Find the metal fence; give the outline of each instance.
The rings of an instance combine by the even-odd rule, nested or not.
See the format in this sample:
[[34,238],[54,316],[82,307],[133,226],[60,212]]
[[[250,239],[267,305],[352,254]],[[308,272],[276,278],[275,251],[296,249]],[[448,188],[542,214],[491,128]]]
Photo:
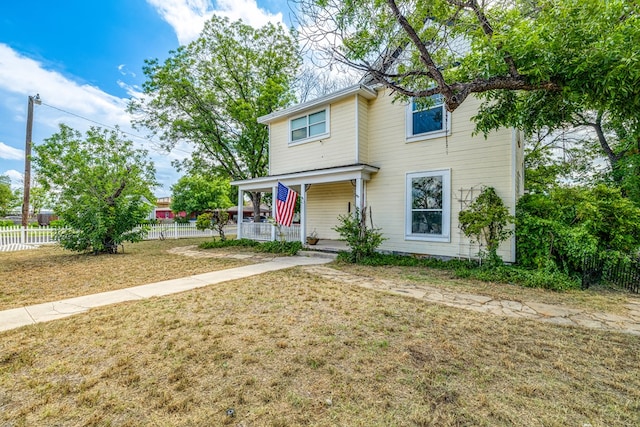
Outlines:
[[606,255],[598,255],[585,259],[583,265],[582,287],[585,289],[592,285],[603,283],[609,283],[626,289],[635,293],[640,293],[640,260],[630,260],[623,258]]
[[[55,243],[57,233],[59,229],[51,227],[28,227],[14,226],[12,227],[0,227],[0,245],[21,244],[33,244],[35,245]],[[211,237],[215,234],[213,230],[207,230],[203,231],[197,230],[194,223],[182,224],[174,223],[172,224],[165,224],[149,225],[149,231],[145,239],[147,240],[170,239],[175,239],[193,237]]]

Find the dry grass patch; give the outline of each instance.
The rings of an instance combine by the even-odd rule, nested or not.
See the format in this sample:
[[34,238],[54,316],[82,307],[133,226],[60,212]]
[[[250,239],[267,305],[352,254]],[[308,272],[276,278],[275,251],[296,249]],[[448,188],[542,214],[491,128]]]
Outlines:
[[488,296],[495,299],[519,301],[519,302],[532,301],[549,304],[558,304],[595,311],[624,314],[627,310],[624,305],[632,298],[637,300],[638,296],[624,291],[616,291],[604,288],[595,288],[584,290],[576,290],[560,292],[536,288],[526,288],[521,286],[457,278],[453,272],[422,267],[376,266],[366,266],[342,263],[335,263],[333,267],[346,272],[366,277],[391,280],[401,283],[434,287],[453,292],[462,292]]
[[[9,425],[59,425],[286,426],[311,425],[320,426],[575,425],[638,425],[640,421],[640,368],[636,362],[640,349],[639,336],[562,327],[518,319],[501,318],[429,304],[420,301],[320,279],[296,268],[195,290],[187,293],[107,307],[55,322],[31,326],[0,334],[0,422]],[[233,419],[225,413],[228,409],[235,410]]]
[[211,239],[200,239],[157,240],[125,245],[125,252],[114,255],[105,255],[79,254],[64,250],[57,246],[45,246],[35,250],[0,253],[0,310],[118,289],[245,265],[252,261],[223,258],[205,258],[187,257],[169,253],[169,249],[190,245],[195,245]]

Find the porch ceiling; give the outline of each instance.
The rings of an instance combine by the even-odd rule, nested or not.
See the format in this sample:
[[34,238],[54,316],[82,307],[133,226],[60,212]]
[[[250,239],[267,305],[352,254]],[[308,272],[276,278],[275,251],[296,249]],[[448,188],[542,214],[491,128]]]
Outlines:
[[352,165],[297,172],[294,173],[261,177],[248,180],[232,181],[231,185],[238,186],[240,190],[247,191],[254,191],[271,192],[278,182],[288,186],[295,186],[303,184],[314,184],[335,182],[348,181],[356,179],[361,179],[366,181],[371,179],[371,175],[380,169],[377,167],[365,164],[356,164]]

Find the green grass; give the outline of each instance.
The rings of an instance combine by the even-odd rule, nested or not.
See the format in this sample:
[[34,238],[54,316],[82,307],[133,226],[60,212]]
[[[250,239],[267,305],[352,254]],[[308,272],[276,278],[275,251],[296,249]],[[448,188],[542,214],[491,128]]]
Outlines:
[[[495,266],[481,265],[474,261],[460,260],[454,259],[445,261],[437,258],[427,258],[407,256],[375,254],[360,261],[359,264],[370,266],[392,266],[419,267],[437,269],[454,272],[456,277],[474,279],[491,282],[513,284],[526,287],[548,289],[558,291],[562,291],[580,289],[580,281],[559,272],[551,272],[540,270],[531,270],[507,265]],[[350,257],[345,253],[339,253],[340,261],[348,262]]]

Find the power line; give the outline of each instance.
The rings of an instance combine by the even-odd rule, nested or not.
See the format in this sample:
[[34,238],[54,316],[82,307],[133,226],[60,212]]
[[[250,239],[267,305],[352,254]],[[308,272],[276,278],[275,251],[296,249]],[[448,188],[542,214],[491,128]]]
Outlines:
[[[157,146],[157,147],[161,147],[160,143],[154,140],[150,137],[144,137],[122,130],[117,127],[108,125],[86,117],[80,115],[63,109],[43,102],[41,104],[48,107],[59,111],[64,113],[81,119],[98,125],[102,127],[110,129],[130,136],[142,140],[147,141]],[[191,153],[181,149],[173,147],[172,150],[178,151],[187,154],[191,154]],[[165,154],[169,154],[168,152]]]

